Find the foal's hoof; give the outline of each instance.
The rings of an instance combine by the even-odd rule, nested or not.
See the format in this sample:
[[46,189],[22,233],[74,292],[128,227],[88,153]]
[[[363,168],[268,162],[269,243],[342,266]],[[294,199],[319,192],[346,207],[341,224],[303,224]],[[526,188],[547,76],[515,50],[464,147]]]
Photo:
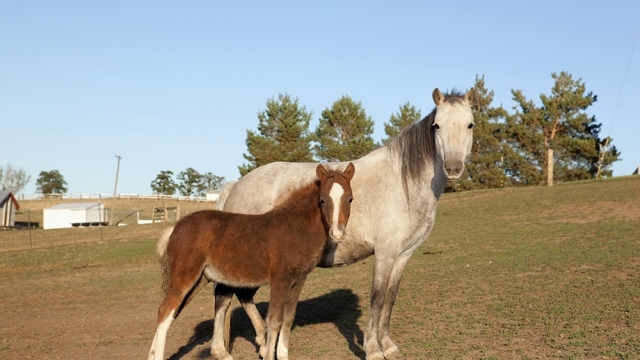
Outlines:
[[406,358],[397,347],[389,350],[384,353],[384,358],[387,360],[406,360]]

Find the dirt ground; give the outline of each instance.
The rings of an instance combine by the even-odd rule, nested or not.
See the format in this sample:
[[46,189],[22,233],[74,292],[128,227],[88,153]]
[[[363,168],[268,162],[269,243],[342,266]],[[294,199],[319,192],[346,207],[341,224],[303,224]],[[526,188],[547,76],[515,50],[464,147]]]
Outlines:
[[[155,328],[155,315],[161,298],[158,263],[151,262],[136,265],[112,266],[91,265],[66,270],[42,269],[42,279],[30,279],[16,274],[15,283],[0,285],[0,291],[5,292],[0,309],[0,359],[137,359],[146,358]],[[309,293],[303,293],[297,310],[304,315],[297,317],[292,343],[291,356],[297,359],[360,359],[364,354],[361,349],[362,337],[358,322],[364,320],[359,304],[362,297],[355,295],[352,290],[337,290],[309,299]],[[185,309],[170,328],[165,355],[167,359],[209,359],[212,330],[212,288],[210,284]],[[232,317],[232,353],[235,359],[258,359],[253,330],[247,317],[234,298]],[[302,348],[300,342],[316,336],[335,343],[340,355],[321,354],[323,349],[310,349],[312,356],[298,353]],[[260,311],[265,315],[267,307],[268,286],[258,292],[256,302]],[[101,287],[100,282],[110,283],[122,278],[122,286],[107,291]],[[141,279],[148,285],[130,284],[129,278]],[[22,289],[15,296],[7,295],[8,291],[16,291],[16,287]],[[6,286],[15,286],[11,290]]]

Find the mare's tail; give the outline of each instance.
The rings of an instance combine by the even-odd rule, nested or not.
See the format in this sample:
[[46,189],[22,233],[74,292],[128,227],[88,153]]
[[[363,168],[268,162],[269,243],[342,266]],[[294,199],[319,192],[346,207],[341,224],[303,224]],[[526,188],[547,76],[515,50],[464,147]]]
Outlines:
[[170,270],[169,265],[169,261],[167,253],[167,249],[169,240],[174,228],[170,227],[164,231],[162,235],[158,241],[156,250],[159,260],[161,266],[162,274],[162,281],[161,285],[164,295],[166,295],[168,289],[169,277],[169,272]]
[[229,194],[232,188],[237,182],[238,181],[230,181],[225,183],[221,185],[219,197],[216,204],[215,210],[220,210],[220,211],[224,210],[224,205]]

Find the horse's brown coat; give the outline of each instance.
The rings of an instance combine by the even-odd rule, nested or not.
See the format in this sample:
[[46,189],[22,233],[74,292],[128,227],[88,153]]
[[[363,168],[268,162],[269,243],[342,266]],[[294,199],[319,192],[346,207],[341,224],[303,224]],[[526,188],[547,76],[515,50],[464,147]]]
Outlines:
[[[344,228],[348,220],[351,197],[350,181],[355,171],[353,164],[349,164],[344,171],[327,170],[323,165],[318,165],[316,173],[319,180],[294,190],[283,203],[271,211],[260,215],[236,214],[213,210],[200,211],[189,215],[177,222],[163,251],[161,240],[159,244],[162,265],[165,269],[166,295],[158,310],[158,328],[149,355],[150,359],[161,357],[168,328],[172,320],[200,289],[210,281],[240,287],[254,287],[268,283],[271,285],[266,359],[273,359],[276,339],[282,327],[286,335],[280,334],[285,357],[289,334],[299,294],[306,277],[318,264],[330,232],[333,211],[338,211],[339,227]],[[333,203],[330,193],[335,182],[345,190],[338,204]]]

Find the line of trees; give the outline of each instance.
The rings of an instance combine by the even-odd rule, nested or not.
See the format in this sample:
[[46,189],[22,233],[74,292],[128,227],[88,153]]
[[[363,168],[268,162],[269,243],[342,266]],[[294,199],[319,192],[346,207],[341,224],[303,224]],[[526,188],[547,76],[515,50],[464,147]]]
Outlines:
[[151,183],[150,186],[154,193],[169,195],[174,195],[177,191],[180,195],[187,196],[205,196],[207,191],[211,189],[218,189],[225,179],[224,177],[215,175],[210,172],[200,174],[194,169],[190,167],[176,175],[176,182],[173,178],[174,172],[167,170],[161,171]]
[[[550,95],[540,94],[540,105],[526,98],[521,90],[511,90],[516,105],[512,114],[501,107],[492,106],[494,92],[486,89],[484,77],[476,77],[474,86],[478,95],[473,111],[476,123],[472,153],[463,179],[455,185],[459,189],[475,189],[513,186],[536,185],[593,178],[597,175],[604,177],[612,176],[611,165],[619,159],[620,153],[612,144],[612,138],[599,138],[601,124],[585,111],[597,100],[597,96],[587,91],[584,82],[565,72],[551,74],[554,83]],[[281,94],[276,98],[268,99],[266,110],[258,113],[258,131],[247,130],[247,153],[242,155],[249,162],[238,167],[241,177],[256,167],[275,161],[347,161],[361,157],[380,146],[387,145],[401,130],[422,118],[421,111],[407,101],[384,124],[386,136],[379,144],[372,139],[374,122],[359,103],[345,94],[322,112],[316,130],[311,132],[308,127],[313,114],[288,94]]]
[[[474,142],[465,177],[454,185],[459,190],[547,184],[600,177],[612,177],[611,165],[620,158],[620,153],[612,143],[612,138],[600,138],[601,125],[593,115],[588,115],[587,110],[597,99],[596,95],[587,91],[584,82],[565,72],[551,74],[554,83],[549,95],[541,94],[539,104],[526,97],[521,90],[511,90],[515,110],[511,114],[501,106],[492,106],[494,93],[485,86],[484,76],[474,79],[477,98],[472,110],[475,118]],[[386,145],[406,127],[422,119],[421,110],[407,102],[383,124],[386,136],[378,143],[373,140],[374,121],[366,112],[361,103],[345,95],[321,112],[318,124],[313,132],[309,128],[313,114],[300,104],[298,99],[286,94],[281,94],[276,98],[268,99],[265,110],[258,113],[257,131],[247,130],[247,152],[242,155],[248,162],[238,167],[241,177],[257,167],[276,161],[300,162],[317,161],[346,161],[360,158],[378,147]],[[207,189],[218,189],[225,178],[208,172],[201,174],[192,168],[187,168],[174,179],[172,171],[162,170],[149,185],[155,193],[170,195],[178,193],[184,196],[205,196]],[[38,192],[45,194],[63,194],[67,192],[67,183],[58,170],[41,171],[36,182]],[[0,188],[16,193],[23,189],[31,178],[21,169],[16,169],[10,164],[0,168]]]
[[[31,178],[22,168],[15,168],[10,164],[0,167],[0,189],[9,191],[13,193],[18,193],[27,185]],[[41,171],[36,182],[36,190],[40,193],[51,195],[52,194],[63,194],[68,191],[67,184],[63,177],[58,170],[53,170],[49,171]]]

